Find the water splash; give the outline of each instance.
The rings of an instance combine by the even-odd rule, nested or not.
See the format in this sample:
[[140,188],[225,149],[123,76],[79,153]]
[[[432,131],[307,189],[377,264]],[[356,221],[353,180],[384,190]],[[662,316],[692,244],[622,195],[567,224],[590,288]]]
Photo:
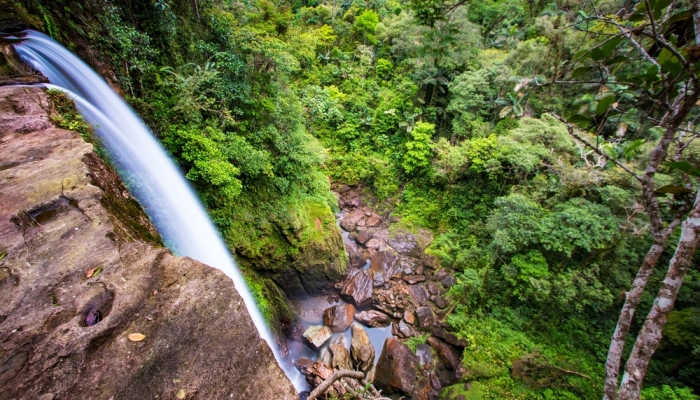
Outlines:
[[79,58],[44,34],[31,30],[10,39],[21,39],[13,46],[20,58],[48,78],[51,87],[63,91],[75,101],[78,110],[92,126],[133,195],[141,204],[168,246],[178,255],[187,256],[219,269],[232,279],[235,287],[242,298],[253,322],[261,337],[267,342],[279,364],[298,391],[306,386],[301,373],[282,359],[276,344],[235,262],[197,197],[178,168],[142,121],[118,94],[114,92],[104,80]]

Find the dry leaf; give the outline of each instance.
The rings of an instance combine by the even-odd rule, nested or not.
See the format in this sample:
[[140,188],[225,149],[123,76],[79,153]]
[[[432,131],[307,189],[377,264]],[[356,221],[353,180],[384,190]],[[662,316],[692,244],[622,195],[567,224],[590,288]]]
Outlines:
[[184,389],[180,389],[177,393],[176,395],[177,399],[185,399],[186,395],[186,393]]
[[132,333],[128,335],[128,339],[133,342],[139,342],[145,339],[146,337],[144,334],[140,333]]

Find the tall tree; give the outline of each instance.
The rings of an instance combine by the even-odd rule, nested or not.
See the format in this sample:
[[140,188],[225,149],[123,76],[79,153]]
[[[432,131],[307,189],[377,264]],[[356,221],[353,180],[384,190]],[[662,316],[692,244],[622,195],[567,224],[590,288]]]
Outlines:
[[[648,158],[644,171],[640,174],[599,150],[599,146],[590,146],[632,174],[641,187],[641,202],[648,216],[653,241],[626,295],[610,345],[606,365],[604,400],[639,399],[643,380],[651,358],[661,341],[663,329],[693,258],[700,227],[700,213],[697,168],[684,161],[684,151],[698,135],[696,128],[698,94],[700,90],[697,67],[700,38],[700,1],[684,2],[661,0],[642,0],[634,5],[625,7],[614,15],[601,15],[593,5],[590,16],[581,11],[583,29],[605,39],[587,52],[586,66],[578,69],[607,91],[599,101],[592,125],[597,127],[596,133],[604,135],[606,125],[614,128],[621,115],[636,111],[640,128],[633,132],[623,132],[621,140],[655,140],[649,133],[652,127],[662,132]],[[620,384],[619,374],[625,342],[631,328],[636,310],[655,267],[667,247],[669,238],[680,225],[681,234],[660,290],[637,338],[626,364],[624,376]],[[660,170],[675,174],[678,180],[673,184],[658,188],[654,177]],[[618,88],[611,94],[606,89],[612,86]],[[667,198],[673,192],[671,204]]]

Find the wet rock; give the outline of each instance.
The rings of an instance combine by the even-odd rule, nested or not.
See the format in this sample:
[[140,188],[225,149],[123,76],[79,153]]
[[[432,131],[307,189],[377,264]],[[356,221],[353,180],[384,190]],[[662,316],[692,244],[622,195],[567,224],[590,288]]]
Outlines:
[[[303,374],[311,387],[315,387],[319,385],[324,381],[333,375],[333,370],[330,366],[318,361],[315,362],[307,358],[300,358],[295,363],[295,365],[299,371]],[[337,382],[328,390],[327,394],[331,396],[337,395],[342,388],[340,384]],[[256,398],[254,396],[250,398]]]
[[323,323],[327,326],[334,332],[343,332],[349,327],[353,320],[355,312],[355,307],[351,304],[340,304],[326,309],[323,314]]
[[387,244],[398,252],[399,254],[411,257],[417,258],[421,258],[423,254],[423,249],[419,245],[417,240],[415,236],[411,234],[407,233],[402,233],[388,239]]
[[417,331],[412,326],[408,324],[403,320],[402,320],[397,323],[395,321],[392,325],[392,334],[400,338],[407,338],[412,337],[417,335]]
[[332,355],[328,347],[324,347],[320,350],[319,354],[319,358],[318,361],[319,361],[330,367],[332,364]]
[[425,343],[421,343],[416,346],[416,355],[420,366],[425,369],[431,369],[433,362],[433,357],[432,350],[431,346]]
[[340,226],[346,231],[351,232],[355,230],[357,226],[360,221],[364,220],[365,216],[363,210],[357,209],[349,213],[344,216],[340,222]]
[[438,283],[431,281],[426,284],[427,291],[432,295],[437,295],[441,294],[442,289]]
[[358,243],[363,245],[367,243],[372,237],[371,233],[365,230],[360,230],[352,235],[352,238]]
[[352,333],[351,348],[350,350],[353,363],[356,369],[367,373],[373,366],[375,352],[365,329],[359,324],[356,323],[352,325]]
[[416,372],[418,364],[417,358],[406,345],[393,338],[388,338],[385,342],[377,364],[374,381],[377,386],[388,391],[398,391],[403,393],[409,395],[413,392],[416,381]]
[[[181,379],[189,392],[203,399],[281,399],[297,399],[294,388],[279,367],[266,342],[261,339],[232,281],[223,272],[186,257],[174,257],[160,242],[157,232],[115,173],[76,132],[56,128],[50,123],[48,98],[43,88],[2,86],[0,92],[0,247],[6,254],[1,263],[8,273],[5,280],[0,279],[0,399],[84,399],[105,398],[134,399],[173,398],[180,387],[173,387],[173,379]],[[126,337],[132,333],[142,333],[146,339],[135,343]],[[86,272],[100,265],[100,273],[86,277]]]
[[422,274],[423,270],[420,260],[411,257],[401,256],[399,258],[400,269],[403,274],[407,275]]
[[428,338],[428,344],[435,350],[438,355],[446,364],[451,370],[456,371],[460,363],[461,357],[461,353],[457,351],[454,347],[432,336]]
[[370,269],[370,273],[373,279],[375,286],[382,286],[394,276],[398,273],[398,257],[393,251],[380,251],[373,254],[371,258]]
[[345,335],[339,335],[333,340],[329,346],[330,351],[332,355],[332,362],[331,364],[334,369],[351,369],[352,367],[351,359],[350,354],[346,346],[345,341]]
[[403,316],[403,320],[407,322],[406,323],[413,325],[414,325],[416,321],[416,317],[414,312],[411,310],[405,310]]
[[418,307],[421,306],[426,305],[428,300],[428,296],[425,289],[422,285],[415,285],[409,286],[410,294],[410,298],[414,305]]
[[374,227],[378,226],[382,223],[382,219],[379,216],[372,214],[366,220],[364,225],[367,227]]
[[345,248],[348,255],[350,268],[360,269],[365,263],[368,256],[366,250],[362,249],[353,241],[348,240],[344,242]]
[[443,296],[434,296],[432,299],[433,302],[438,308],[443,309],[447,307],[449,303],[448,302]]
[[447,275],[441,279],[441,282],[444,287],[449,289],[451,287],[456,283],[456,279],[450,274]]
[[426,279],[424,275],[407,275],[403,277],[404,281],[411,285],[414,285],[421,282],[424,282]]
[[351,300],[359,307],[363,307],[369,304],[372,297],[373,283],[366,271],[361,270],[356,270],[350,273],[342,284],[341,291],[341,295]]
[[432,310],[429,306],[423,306],[416,309],[416,316],[418,321],[418,325],[422,328],[428,328],[435,323],[435,318],[434,314]]
[[466,347],[468,343],[464,340],[459,338],[454,334],[446,329],[446,327],[438,325],[433,325],[430,329],[431,334],[436,337],[454,346],[459,347]]
[[355,319],[361,323],[368,326],[375,327],[384,327],[388,325],[391,321],[391,317],[383,312],[376,310],[367,310],[365,311],[357,312],[355,315]]
[[322,325],[316,326],[311,326],[303,333],[303,337],[317,349],[323,346],[328,340],[332,336],[332,332],[330,328]]

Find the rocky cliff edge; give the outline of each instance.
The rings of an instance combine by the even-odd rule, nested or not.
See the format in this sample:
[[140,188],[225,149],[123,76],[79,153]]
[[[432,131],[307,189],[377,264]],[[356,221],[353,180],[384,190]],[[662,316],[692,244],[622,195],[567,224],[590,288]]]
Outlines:
[[158,234],[112,170],[77,133],[55,127],[51,119],[51,103],[45,91],[37,87],[0,86],[0,388],[0,399],[296,399],[294,389],[275,361],[270,349],[260,338],[231,280],[219,271],[188,258],[175,257],[159,244]]

